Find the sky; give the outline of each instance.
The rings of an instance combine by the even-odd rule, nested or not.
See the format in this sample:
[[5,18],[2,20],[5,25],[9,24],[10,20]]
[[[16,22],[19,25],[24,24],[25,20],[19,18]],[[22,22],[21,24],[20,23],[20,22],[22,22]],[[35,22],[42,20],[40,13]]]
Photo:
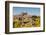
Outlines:
[[23,12],[27,12],[29,15],[33,15],[40,16],[40,8],[36,8],[30,7],[13,7],[13,15],[17,15],[22,13]]

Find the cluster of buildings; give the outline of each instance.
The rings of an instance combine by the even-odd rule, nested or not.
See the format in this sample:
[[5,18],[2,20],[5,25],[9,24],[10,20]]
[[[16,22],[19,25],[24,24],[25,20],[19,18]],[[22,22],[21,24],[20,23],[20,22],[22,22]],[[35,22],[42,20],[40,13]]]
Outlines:
[[[18,24],[21,24],[21,27],[30,27],[35,26],[35,22],[36,24],[35,19],[36,17],[37,19],[37,16],[33,16],[33,17],[32,19],[32,15],[28,15],[27,13],[21,13],[21,14],[13,16],[13,20],[14,22],[18,22]],[[17,18],[18,21],[16,21]],[[20,21],[20,22],[19,23],[19,21]]]

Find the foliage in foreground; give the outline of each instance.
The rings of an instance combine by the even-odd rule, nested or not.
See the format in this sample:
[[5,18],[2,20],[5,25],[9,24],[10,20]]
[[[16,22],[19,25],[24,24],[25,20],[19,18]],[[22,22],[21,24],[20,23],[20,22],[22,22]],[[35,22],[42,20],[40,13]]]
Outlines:
[[20,20],[16,18],[15,20],[14,18],[13,24],[13,28],[17,28],[26,27],[39,27],[40,25],[40,17],[38,16],[32,16],[30,20],[30,18],[27,18]]

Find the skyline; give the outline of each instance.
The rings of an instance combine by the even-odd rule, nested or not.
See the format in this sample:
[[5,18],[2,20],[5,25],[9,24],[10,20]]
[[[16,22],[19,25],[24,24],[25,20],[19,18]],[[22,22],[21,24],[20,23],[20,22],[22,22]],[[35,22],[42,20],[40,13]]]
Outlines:
[[23,12],[27,12],[29,15],[33,15],[40,16],[40,8],[36,8],[30,7],[13,7],[13,15],[21,14]]

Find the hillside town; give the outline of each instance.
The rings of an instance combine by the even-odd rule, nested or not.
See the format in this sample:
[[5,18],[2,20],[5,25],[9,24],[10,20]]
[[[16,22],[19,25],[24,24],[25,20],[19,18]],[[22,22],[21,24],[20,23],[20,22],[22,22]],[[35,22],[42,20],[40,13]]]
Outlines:
[[18,15],[14,15],[13,18],[13,28],[17,28],[28,27],[39,27],[40,25],[40,16],[38,16],[32,15],[34,16],[27,14],[29,13],[23,13],[25,12],[22,13]]

